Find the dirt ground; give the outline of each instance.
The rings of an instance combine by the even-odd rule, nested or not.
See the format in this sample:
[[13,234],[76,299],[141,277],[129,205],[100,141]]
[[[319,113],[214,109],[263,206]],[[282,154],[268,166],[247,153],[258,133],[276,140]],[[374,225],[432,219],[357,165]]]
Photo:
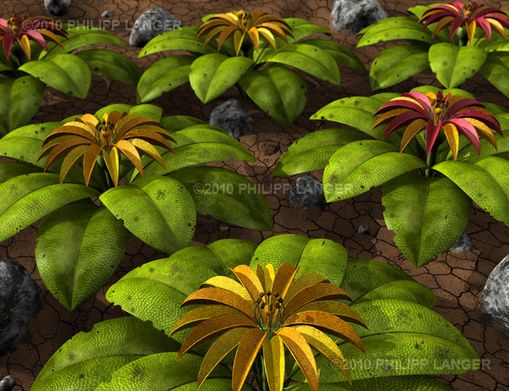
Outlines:
[[[477,209],[473,210],[467,232],[473,240],[473,250],[462,254],[442,253],[434,263],[418,269],[407,262],[393,244],[392,235],[384,226],[379,190],[351,201],[329,205],[323,211],[317,208],[303,209],[288,202],[288,179],[271,178],[270,171],[280,154],[295,140],[321,125],[306,119],[316,110],[332,100],[351,95],[370,95],[367,75],[346,70],[342,71],[342,86],[336,87],[310,80],[308,103],[304,113],[294,126],[285,128],[271,121],[252,105],[247,107],[255,122],[255,134],[242,137],[241,141],[256,154],[257,162],[249,166],[245,165],[237,168],[260,184],[274,213],[274,232],[257,232],[223,225],[206,218],[200,218],[195,240],[206,242],[228,237],[249,239],[257,242],[276,233],[299,233],[314,237],[325,237],[340,242],[347,248],[352,259],[365,258],[382,259],[405,270],[432,290],[439,299],[436,309],[463,332],[486,364],[481,371],[460,376],[443,378],[457,390],[464,391],[488,390],[497,391],[509,390],[509,339],[478,309],[479,295],[490,272],[503,257],[509,254],[509,229]],[[44,290],[45,305],[31,326],[30,333],[15,351],[0,358],[0,378],[10,373],[17,381],[16,390],[29,390],[34,378],[51,355],[76,332],[90,329],[96,322],[121,315],[123,311],[108,304],[104,298],[104,291],[72,313],[66,310],[45,290],[35,266],[33,254],[37,227],[31,227],[13,239],[0,244],[0,256],[15,259],[28,269]],[[117,34],[126,38],[136,17],[148,7],[161,6],[182,19],[185,24],[197,23],[204,14],[240,8],[262,7],[285,17],[304,17],[329,27],[332,0],[283,0],[267,1],[192,0],[183,2],[164,0],[75,0],[75,4],[66,19],[114,29]],[[88,99],[80,101],[49,92],[36,121],[57,120],[76,113],[92,112],[109,103],[135,103],[135,88],[96,79]],[[185,114],[207,119],[214,106],[230,96],[225,96],[203,107],[186,86],[157,101],[169,114]],[[129,244],[123,263],[108,285],[139,264],[163,257],[158,253],[133,238]],[[35,15],[46,14],[41,0],[0,0],[0,16],[7,17],[12,14]],[[508,100],[482,80],[477,78],[464,86],[482,100],[495,102],[509,108]],[[403,14],[408,7],[416,5],[415,0],[381,1],[390,15]],[[332,36],[345,45],[353,48],[358,38],[340,31]],[[359,56],[367,63],[381,48],[359,49]],[[412,81],[399,86],[398,92],[413,87]],[[368,232],[360,234],[357,229],[362,223],[368,226]],[[494,4],[509,8],[509,1],[490,1]],[[110,19],[100,18],[105,10],[113,12]],[[420,82],[433,82],[432,76],[421,77]],[[136,50],[126,49],[134,58]]]

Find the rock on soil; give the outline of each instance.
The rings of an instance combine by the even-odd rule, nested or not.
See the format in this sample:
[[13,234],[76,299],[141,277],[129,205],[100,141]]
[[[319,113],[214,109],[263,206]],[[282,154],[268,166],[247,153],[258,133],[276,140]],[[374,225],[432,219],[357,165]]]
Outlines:
[[151,8],[142,13],[135,22],[131,31],[129,39],[129,45],[137,47],[142,47],[153,38],[161,33],[179,28],[182,24],[181,20],[167,11],[161,8]]
[[30,322],[40,309],[43,303],[41,291],[38,285],[31,279],[29,274],[26,269],[16,262],[4,259],[0,259],[0,357],[6,352],[14,350],[19,342],[24,338],[28,331]]
[[57,16],[62,16],[67,14],[71,6],[72,6],[73,0],[44,0],[44,5],[47,11],[51,14]]
[[333,7],[331,13],[333,27],[338,31],[344,29],[352,33],[356,34],[364,28],[378,21],[387,17],[387,13],[383,8],[378,0],[334,0]]
[[11,376],[7,375],[1,380],[0,381],[0,391],[11,391],[14,387],[16,383],[14,379]]
[[482,307],[484,311],[497,321],[498,321],[506,335],[509,335],[509,254],[495,267],[489,276],[482,293]]
[[467,234],[462,234],[462,235],[456,242],[449,250],[450,252],[458,254],[463,253],[469,252],[472,248],[473,244],[471,237]]
[[326,205],[324,196],[322,183],[312,176],[306,175],[298,178],[292,186],[289,198],[291,203],[299,205],[304,208],[312,206],[317,206],[322,207]]
[[210,125],[219,127],[227,131],[230,136],[237,138],[252,132],[253,126],[253,121],[252,119],[242,106],[241,102],[237,99],[230,99],[214,108],[210,116],[209,123]]

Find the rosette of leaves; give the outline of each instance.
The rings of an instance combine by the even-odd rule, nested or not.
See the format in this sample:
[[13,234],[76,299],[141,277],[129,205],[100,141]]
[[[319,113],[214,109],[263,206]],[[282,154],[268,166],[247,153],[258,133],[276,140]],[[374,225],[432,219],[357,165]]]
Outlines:
[[[236,358],[232,351],[237,348],[240,355],[250,355],[254,349],[244,348],[235,340],[244,332],[263,331],[264,321],[257,326],[252,324],[252,316],[257,313],[254,304],[251,313],[244,307],[246,329],[233,329],[229,337],[219,337],[222,342],[195,348],[180,359],[178,352],[195,332],[180,331],[167,338],[173,344],[171,348],[160,346],[157,352],[150,351],[155,332],[146,334],[147,343],[137,323],[149,320],[155,328],[167,334],[192,318],[198,323],[219,313],[222,301],[233,298],[231,291],[250,300],[256,289],[256,279],[264,281],[272,276],[269,265],[286,272],[277,284],[283,284],[296,269],[295,284],[300,286],[288,289],[287,296],[299,291],[299,302],[317,297],[329,288],[331,296],[323,301],[309,301],[300,313],[319,308],[349,322],[336,321],[335,325],[347,325],[360,337],[365,353],[343,338],[333,335],[334,343],[320,344],[320,338],[308,326],[297,326],[304,334],[306,342],[288,339],[295,356],[287,351],[279,355],[279,361],[262,345],[262,358],[258,357],[246,377],[243,390],[307,390],[316,389],[299,368],[299,363],[305,357],[316,364],[321,390],[446,390],[450,387],[428,376],[467,372],[478,367],[477,355],[470,345],[448,321],[431,309],[436,300],[429,289],[416,282],[404,272],[382,262],[370,260],[348,260],[345,248],[329,239],[311,239],[298,235],[280,235],[265,240],[258,246],[248,241],[233,239],[220,240],[207,245],[186,247],[167,258],[145,264],[127,274],[107,291],[107,299],[137,318],[136,325],[125,327],[128,318],[99,323],[90,333],[81,333],[65,344],[47,363],[32,386],[33,391],[50,391],[64,388],[101,391],[115,389],[144,391],[195,390],[204,372],[212,371],[199,389],[209,391],[231,390]],[[201,285],[201,298],[217,303],[204,310],[198,306],[180,306],[190,294],[197,296]],[[317,346],[312,358],[296,352],[305,348],[306,344]],[[338,300],[336,295],[340,290],[348,293],[352,301]],[[456,362],[466,363],[461,368],[435,364]],[[228,269],[234,270],[240,282],[228,278]],[[301,289],[320,280],[318,289]],[[236,316],[230,312],[224,327]],[[343,357],[329,361],[339,351]],[[315,317],[304,317],[306,322],[316,321]],[[243,306],[242,297],[234,304]],[[421,363],[417,365],[405,365],[409,362]],[[255,272],[264,269],[263,276]],[[228,292],[218,292],[217,287]],[[341,364],[344,357],[346,367]],[[114,340],[107,339],[114,334]]]
[[433,260],[439,253],[447,251],[463,233],[469,219],[472,202],[509,227],[509,184],[504,173],[509,167],[507,156],[509,149],[508,137],[503,137],[509,130],[509,115],[496,105],[478,102],[471,94],[461,90],[441,91],[433,87],[420,87],[407,94],[384,93],[368,97],[353,97],[341,99],[328,104],[313,115],[311,119],[332,121],[348,127],[322,130],[311,133],[298,140],[280,158],[273,173],[277,176],[291,175],[323,169],[323,187],[327,202],[343,201],[365,193],[375,187],[383,185],[382,199],[385,223],[389,229],[395,232],[395,244],[407,259],[417,266],[421,266]]
[[127,56],[107,48],[99,48],[93,45],[110,45],[114,47],[121,47],[126,45],[124,41],[107,31],[100,29],[64,25],[59,21],[44,17],[32,17],[24,18],[15,16],[7,20],[0,17],[0,43],[2,47],[0,53],[0,135],[27,124],[37,112],[47,87],[52,88],[64,94],[83,99],[87,96],[90,88],[93,74],[130,84],[136,84],[139,77],[139,69]]
[[179,51],[180,54],[158,60],[143,73],[138,84],[138,93],[140,102],[148,102],[188,82],[199,99],[205,104],[220,96],[233,86],[237,86],[243,95],[249,97],[256,105],[270,116],[283,123],[291,124],[305,107],[307,84],[300,71],[336,85],[340,84],[340,65],[346,65],[355,69],[364,70],[364,66],[354,53],[331,40],[316,37],[317,34],[328,34],[327,29],[302,19],[294,18],[281,18],[256,9],[251,13],[242,10],[223,14],[209,15],[201,26],[191,26],[164,33],[151,40],[140,52],[140,57],[167,51]]
[[372,63],[370,69],[371,86],[375,90],[393,86],[406,80],[410,77],[430,69],[444,88],[456,88],[478,73],[505,95],[509,97],[509,42],[506,37],[509,24],[509,17],[500,9],[469,1],[426,6],[418,6],[408,9],[412,16],[400,16],[387,18],[361,31],[362,37],[356,46],[361,47],[394,40],[407,42],[386,48]]
[[93,114],[77,115],[63,121],[30,125],[15,130],[0,139],[0,155],[14,160],[0,164],[0,194],[3,198],[0,214],[0,242],[10,238],[37,221],[43,219],[37,234],[35,258],[41,277],[52,294],[69,309],[74,309],[98,290],[111,277],[122,258],[127,241],[132,234],[159,251],[171,253],[187,245],[193,239],[197,214],[209,215],[228,224],[262,230],[271,229],[272,215],[262,195],[246,191],[253,184],[249,179],[229,169],[203,164],[227,161],[253,161],[255,157],[243,146],[223,131],[191,117],[171,116],[162,118],[162,109],[152,105],[131,106],[119,104],[106,107]]

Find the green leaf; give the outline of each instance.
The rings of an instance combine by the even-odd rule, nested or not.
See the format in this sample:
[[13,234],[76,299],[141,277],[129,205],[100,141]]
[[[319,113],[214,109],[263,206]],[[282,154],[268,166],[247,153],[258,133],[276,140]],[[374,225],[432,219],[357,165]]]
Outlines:
[[417,20],[409,17],[402,16],[398,17],[391,17],[383,19],[361,31],[362,37],[358,42],[357,47],[372,45],[382,42],[394,40],[406,40],[423,42],[428,44],[432,44],[436,42],[433,38],[428,30],[423,30],[420,25],[417,24]]
[[482,160],[475,164],[457,161],[445,161],[434,166],[433,169],[441,173],[447,177],[459,187],[482,209],[488,212],[497,220],[509,226],[509,183],[505,174],[509,168],[509,161],[499,157],[492,156]]
[[169,332],[176,322],[187,310],[180,306],[188,295],[199,288],[201,284],[219,272],[226,273],[220,261],[212,250],[204,246],[194,246],[185,248],[176,252],[170,257],[146,263],[131,271],[110,287],[106,295],[106,299],[113,304],[121,306],[123,310],[141,319],[150,321],[158,329]]
[[174,341],[155,329],[149,324],[135,318],[124,317],[101,322],[95,325],[90,332],[80,332],[62,346],[47,362],[32,386],[31,391],[93,391],[98,384],[111,378],[112,373],[130,362],[144,356],[166,351],[179,349]]
[[73,310],[99,290],[105,284],[115,271],[123,257],[129,234],[120,221],[115,219],[113,215],[105,208],[98,208],[92,204],[83,202],[73,204],[60,209],[49,216],[44,220],[38,232],[35,256],[40,275],[49,291],[69,310]]
[[312,45],[320,48],[324,50],[335,60],[338,65],[346,65],[353,69],[361,71],[365,71],[365,67],[361,60],[357,56],[353,51],[348,48],[342,46],[334,40],[318,39],[308,39],[300,42],[311,45]]
[[174,30],[166,32],[157,36],[147,43],[143,49],[139,52],[139,57],[149,56],[148,55],[165,51],[188,51],[202,54],[211,53],[215,51],[212,47],[204,45],[204,42],[196,37],[198,26],[191,26],[189,27],[184,27]]
[[[111,381],[102,384],[94,390],[97,391],[106,391],[111,390],[134,391],[146,390],[155,391],[182,390],[196,390],[196,381],[202,358],[203,357],[189,353],[180,359],[177,352],[170,352],[168,353],[161,353],[143,357],[124,366],[116,370],[112,375]],[[213,379],[219,376],[228,377],[230,373],[224,366],[217,366],[211,375],[211,379],[206,381],[203,385],[203,390],[207,391],[211,391],[215,390],[219,391],[228,389],[231,384],[231,378],[226,379]],[[227,388],[218,388],[219,386],[226,384]],[[212,388],[208,387],[210,383]]]
[[326,51],[316,46],[302,43],[298,43],[285,46],[277,50],[271,55],[263,60],[264,62],[277,63],[295,68],[307,73],[321,80],[327,81],[335,85],[340,85],[340,73],[339,68],[334,58]]
[[383,130],[378,129],[374,130],[372,128],[375,113],[381,105],[380,101],[369,97],[356,96],[340,99],[332,102],[323,107],[311,116],[311,120],[326,120],[339,123],[345,125],[358,129],[371,137],[378,138],[383,134]]
[[257,246],[253,243],[245,240],[237,239],[221,239],[223,240],[218,240],[207,245],[208,248],[213,251],[216,256],[220,259],[223,265],[227,268],[233,268],[240,264],[249,264],[251,258]]
[[110,104],[110,105],[103,107],[96,112],[94,116],[101,117],[106,113],[109,113],[113,111],[124,112],[128,113],[131,109],[134,106],[132,106],[128,104]]
[[429,69],[428,50],[425,46],[416,44],[411,44],[407,45],[399,45],[385,49],[373,62],[370,68],[370,79],[372,90],[382,89],[390,87],[400,83],[406,80],[410,77]]
[[301,235],[287,234],[272,237],[263,241],[257,248],[249,265],[254,268],[258,265],[264,266],[268,264],[272,264],[276,270],[286,263],[289,263],[299,267],[299,271],[297,277],[307,273],[316,273],[330,280],[333,284],[340,285],[343,279],[347,263],[347,253],[345,248],[339,244],[331,240],[325,239],[309,239]]
[[98,29],[86,29],[70,34],[70,37],[61,42],[61,46],[54,46],[43,58],[47,59],[56,57],[59,54],[72,52],[79,48],[92,45],[101,44],[109,44],[117,46],[126,46],[126,43],[121,39],[109,31]]
[[158,60],[146,69],[140,78],[137,88],[138,95],[141,102],[148,102],[188,82],[191,65],[194,59],[193,57],[182,55],[177,55]]
[[[360,380],[355,381],[352,386],[347,382],[327,384],[321,383],[320,388],[321,391],[349,391],[353,390],[358,391],[388,391],[401,390],[424,391],[453,391],[453,389],[447,384],[432,378],[424,376],[395,376],[393,377],[388,377]],[[291,391],[309,391],[312,389],[306,384],[291,389]]]
[[201,56],[193,61],[189,75],[189,81],[192,88],[196,95],[203,103],[207,103],[218,97],[231,87],[235,85],[245,73],[249,70],[253,63],[251,59],[244,57],[228,57],[219,53],[214,53]]
[[0,183],[4,182],[14,177],[27,174],[33,172],[37,169],[30,166],[22,163],[14,162],[2,162],[0,165]]
[[91,85],[91,72],[86,62],[77,56],[69,54],[59,54],[47,59],[27,62],[18,69],[25,72],[38,79],[46,85],[66,94],[82,99],[86,98]]
[[330,31],[326,28],[320,25],[301,18],[285,18],[284,20],[289,24],[292,29],[292,33],[293,37],[289,37],[290,42],[294,41],[298,41],[304,38],[312,35],[317,34],[323,33],[330,34]]
[[410,276],[401,270],[380,261],[370,260],[352,260],[347,263],[345,275],[341,285],[349,294],[354,302],[355,301],[367,294],[395,281],[414,281]]
[[13,236],[37,221],[41,218],[66,205],[79,200],[96,196],[97,192],[80,184],[75,184],[67,183],[59,184],[58,175],[49,173],[32,173],[12,178],[0,184],[0,195],[2,202],[0,205],[0,241],[3,241]]
[[189,193],[181,183],[171,178],[165,177],[145,177],[139,179],[131,185],[120,186],[109,190],[100,196],[101,201],[117,219],[123,220],[124,226],[141,240],[156,249],[167,253],[171,253],[187,245],[194,235],[196,219],[196,211],[193,199]]
[[436,298],[427,287],[414,281],[408,280],[396,280],[380,286],[368,292],[364,295],[358,298],[354,303],[360,303],[368,301],[384,299],[394,299],[412,302],[431,308],[436,304]]
[[307,134],[293,143],[286,152],[281,155],[273,171],[272,175],[277,176],[293,175],[325,168],[329,160],[334,154],[338,148],[351,142],[367,138],[364,134],[356,130],[335,128],[331,129],[320,130]]
[[136,105],[131,107],[128,112],[128,114],[134,115],[138,115],[147,117],[155,119],[156,121],[160,121],[162,117],[163,111],[164,110],[160,107],[152,104],[139,104],[141,105]]
[[429,61],[431,69],[443,86],[447,88],[453,88],[459,86],[468,79],[474,76],[481,68],[485,62],[488,54],[481,48],[474,46],[465,46],[461,47],[448,43],[440,43],[432,46],[429,51]]
[[364,140],[353,142],[342,147],[333,155],[324,171],[323,179],[325,199],[330,202],[348,199],[364,193],[375,187],[383,184],[405,173],[426,167],[425,162],[413,155],[405,153],[395,152],[395,147],[386,142],[375,140]]
[[93,49],[89,50],[83,51],[76,55],[86,62],[94,74],[114,80],[129,84],[135,84],[138,82],[140,71],[137,65],[135,64],[125,55],[108,50],[100,49]]
[[509,53],[489,53],[489,54],[484,64],[479,71],[481,75],[507,97],[509,97]]
[[172,177],[183,183],[193,198],[195,203],[197,212],[203,215],[209,215],[227,224],[258,230],[270,230],[272,226],[272,214],[263,196],[260,192],[256,183],[252,182],[242,175],[235,172],[218,167],[190,167],[170,173]]
[[299,75],[293,71],[278,65],[274,65],[260,71],[253,70],[245,74],[240,81],[241,86],[258,107],[270,116],[283,123],[289,125],[298,117],[304,108],[306,101],[306,97],[307,85],[305,80]]
[[45,86],[36,79],[30,76],[23,76],[16,79],[0,78],[0,99],[2,103],[0,106],[0,134],[6,133],[13,129],[26,125],[37,113],[44,97]]
[[436,255],[449,249],[463,233],[469,220],[471,207],[470,199],[456,185],[446,178],[433,178],[427,179],[421,175],[408,174],[394,179],[384,186],[382,201],[384,208],[384,219],[388,228],[396,233],[394,240],[398,248],[413,264],[419,267],[435,259]]
[[191,116],[181,115],[173,115],[171,116],[164,117],[161,119],[161,123],[165,129],[171,132],[178,131],[191,126],[198,125],[202,125],[206,123],[200,119]]
[[182,168],[194,165],[214,162],[231,161],[246,161],[251,162],[255,160],[251,152],[238,141],[230,136],[225,132],[205,124],[201,125],[193,125],[189,127],[173,133],[172,136],[174,138],[176,147],[171,151],[163,154],[164,166],[159,165],[156,161],[152,161],[147,164],[144,172],[149,175],[164,175]]

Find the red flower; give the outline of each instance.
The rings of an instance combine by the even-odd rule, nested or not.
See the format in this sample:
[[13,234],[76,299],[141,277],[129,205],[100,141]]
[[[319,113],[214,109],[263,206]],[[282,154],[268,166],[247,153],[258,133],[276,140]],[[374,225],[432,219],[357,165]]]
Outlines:
[[20,46],[25,54],[27,59],[31,59],[30,39],[34,41],[46,50],[48,40],[60,45],[61,44],[58,36],[67,37],[66,32],[59,26],[57,22],[49,18],[40,17],[24,18],[19,16],[15,16],[8,19],[0,18],[0,42],[2,43],[4,55],[7,60],[9,59],[13,45],[17,42]]
[[413,137],[423,130],[426,130],[426,154],[429,155],[441,130],[443,131],[453,154],[453,159],[456,160],[459,149],[459,134],[463,134],[474,146],[478,153],[480,153],[480,143],[478,131],[496,148],[496,141],[492,129],[501,134],[502,133],[499,122],[487,111],[481,103],[473,99],[465,99],[450,95],[444,96],[441,91],[436,95],[431,92],[425,94],[418,92],[410,92],[397,97],[382,105],[374,115],[382,114],[373,125],[374,128],[385,122],[389,122],[384,134],[384,139],[400,128],[406,128],[402,138],[400,149],[402,152]]
[[450,24],[450,38],[452,39],[460,27],[464,27],[467,31],[469,44],[473,43],[477,27],[479,25],[489,39],[492,37],[492,27],[503,37],[506,38],[505,28],[509,28],[509,18],[503,11],[498,8],[481,5],[475,2],[465,2],[456,1],[448,4],[439,4],[431,7],[419,18],[419,23],[424,22],[425,27],[433,23],[437,23],[432,35],[434,35],[441,31],[444,27]]

